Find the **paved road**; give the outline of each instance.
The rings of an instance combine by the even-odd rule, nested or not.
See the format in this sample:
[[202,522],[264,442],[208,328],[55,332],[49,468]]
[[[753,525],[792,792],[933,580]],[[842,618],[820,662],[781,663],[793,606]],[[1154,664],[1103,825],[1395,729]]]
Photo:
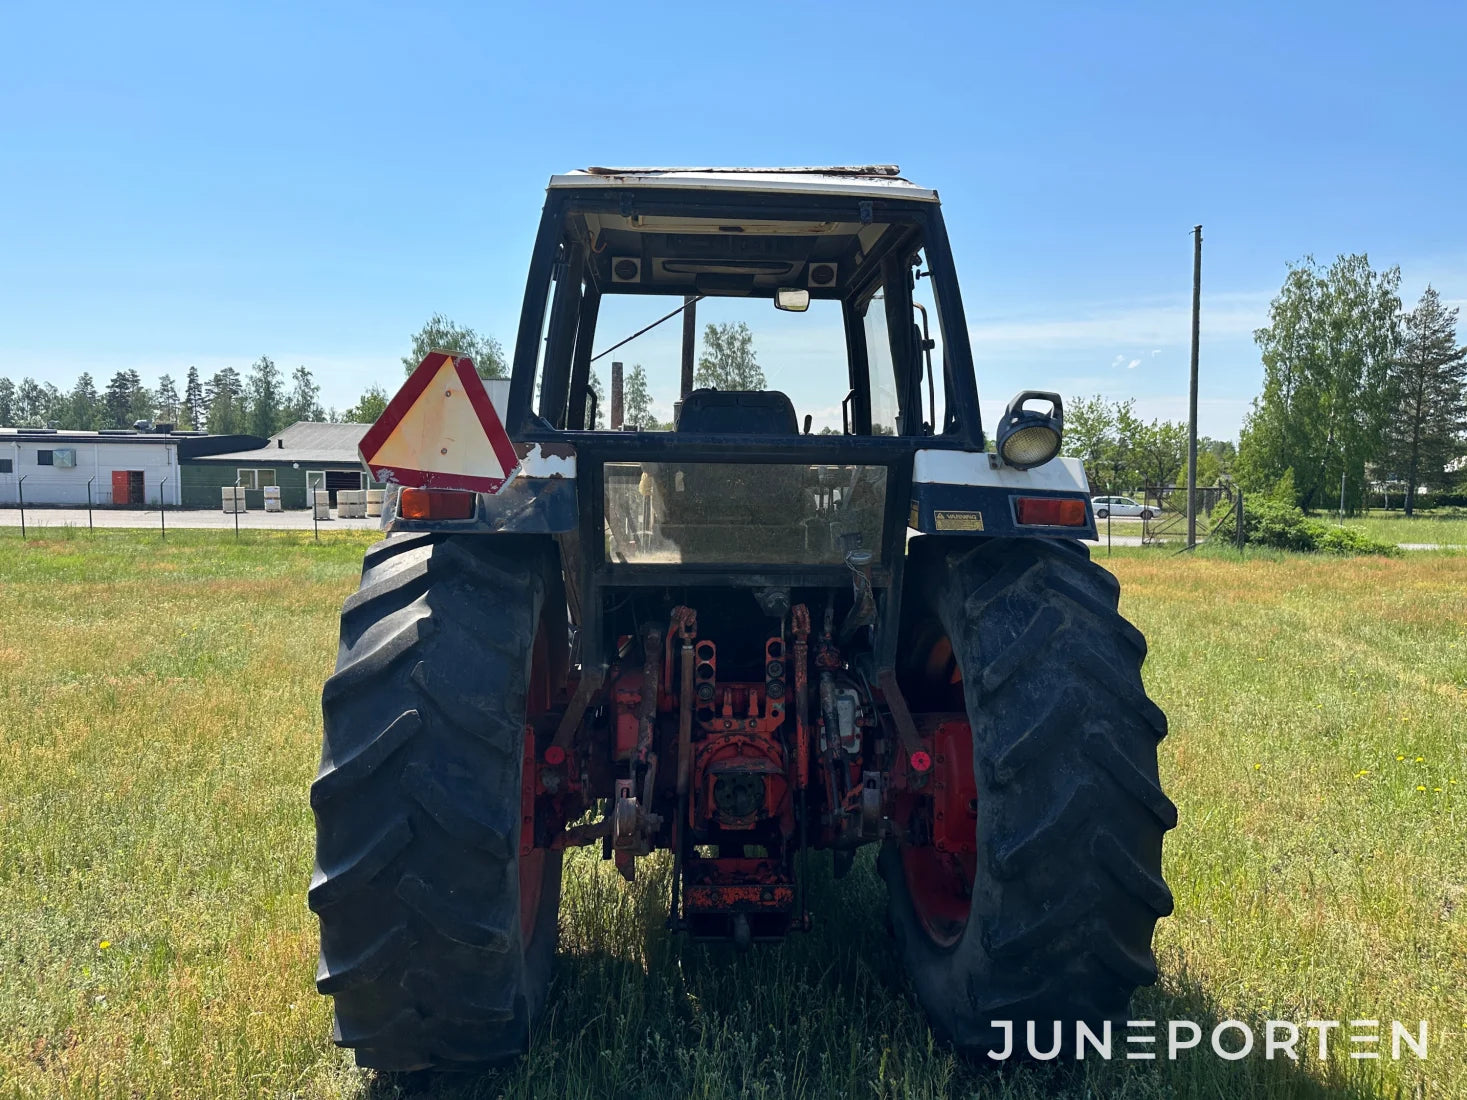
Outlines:
[[[303,509],[278,513],[258,511],[239,514],[239,529],[313,530],[311,513]],[[99,528],[159,528],[160,521],[159,510],[99,509],[92,511],[92,524]],[[169,510],[166,516],[166,525],[171,528],[234,529],[235,516],[211,509]],[[25,513],[26,529],[70,526],[84,528],[88,526],[88,514],[85,508],[28,508]],[[378,530],[381,519],[373,517],[366,519],[334,519],[320,522],[321,529]],[[11,506],[0,508],[0,526],[19,527],[21,520],[19,508]]]
[[[296,510],[277,513],[253,512],[239,514],[239,528],[254,530],[311,530],[313,525],[309,511]],[[156,528],[161,525],[158,510],[99,509],[92,512],[92,523],[99,528]],[[169,509],[166,518],[167,526],[177,528],[208,529],[233,529],[235,516],[218,511],[200,509],[180,510]],[[86,509],[54,508],[27,508],[25,515],[27,529],[43,529],[49,527],[87,527],[88,517]],[[336,519],[321,522],[322,529],[378,530],[381,522],[376,518],[364,519]],[[1467,545],[1424,543],[1402,543],[1403,550],[1467,550]],[[0,507],[0,526],[19,527],[20,510],[12,506]],[[1110,541],[1113,546],[1134,547],[1144,545],[1139,535],[1113,534]],[[1106,541],[1102,533],[1102,538],[1088,543],[1093,547],[1105,547]]]

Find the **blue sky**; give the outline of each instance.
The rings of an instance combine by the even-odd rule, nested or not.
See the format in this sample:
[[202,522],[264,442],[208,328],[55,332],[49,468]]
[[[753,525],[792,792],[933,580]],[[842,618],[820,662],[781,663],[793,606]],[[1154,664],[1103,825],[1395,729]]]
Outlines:
[[[209,372],[268,354],[287,370],[302,362],[318,375],[325,403],[345,408],[373,381],[395,388],[410,335],[435,310],[512,343],[532,233],[550,173],[588,164],[899,162],[908,176],[940,191],[959,266],[987,415],[1021,387],[1135,398],[1144,416],[1185,414],[1192,224],[1205,224],[1201,429],[1231,438],[1262,377],[1251,336],[1292,259],[1356,250],[1402,268],[1408,302],[1431,280],[1450,302],[1467,302],[1467,236],[1464,232],[1467,4],[985,5],[392,4],[104,5],[10,2],[0,8],[0,374],[70,384],[77,374]],[[760,348],[774,383],[796,369],[798,342]]]

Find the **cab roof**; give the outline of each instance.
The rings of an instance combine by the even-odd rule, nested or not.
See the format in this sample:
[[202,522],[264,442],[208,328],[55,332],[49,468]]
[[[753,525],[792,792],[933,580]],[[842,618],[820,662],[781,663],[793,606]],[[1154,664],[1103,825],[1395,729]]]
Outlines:
[[597,187],[655,187],[776,193],[820,193],[892,198],[938,202],[937,191],[920,187],[901,177],[897,165],[861,165],[855,166],[769,167],[592,167],[552,176],[549,183],[551,189]]

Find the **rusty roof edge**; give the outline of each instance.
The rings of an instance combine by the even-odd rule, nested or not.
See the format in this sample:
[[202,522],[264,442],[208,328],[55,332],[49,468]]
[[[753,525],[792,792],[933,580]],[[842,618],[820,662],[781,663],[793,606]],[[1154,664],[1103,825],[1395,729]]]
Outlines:
[[663,169],[627,170],[613,174],[598,174],[585,170],[553,175],[549,182],[549,189],[571,188],[642,187],[652,188],[703,189],[712,191],[821,194],[892,198],[932,202],[939,201],[936,191],[921,187],[899,176],[846,174],[820,174],[818,170],[776,170],[764,172],[746,169]]
[[894,164],[872,164],[868,165],[781,167],[745,167],[723,166],[683,167],[655,166],[631,167],[588,167],[582,171],[594,175],[651,175],[667,173],[734,173],[760,175],[772,174],[845,175],[900,178],[900,167]]

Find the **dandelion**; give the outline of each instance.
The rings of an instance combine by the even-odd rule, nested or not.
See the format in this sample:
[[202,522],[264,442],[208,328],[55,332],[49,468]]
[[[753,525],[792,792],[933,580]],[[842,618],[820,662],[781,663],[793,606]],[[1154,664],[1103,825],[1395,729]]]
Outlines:
[[1419,792],[1425,792],[1427,788],[1423,785],[1418,785],[1415,789]]
[[1404,755],[1398,754],[1395,759],[1399,762],[1404,761],[1405,759]]
[[1261,763],[1255,763],[1252,768],[1256,771],[1261,770]]
[[1434,787],[1433,790],[1436,793],[1440,793],[1442,792],[1442,788],[1440,787]]
[[1355,774],[1357,778],[1367,777],[1370,773],[1368,769],[1362,769]]
[[109,940],[100,940],[99,948],[103,950],[110,948],[111,944]]
[[1417,756],[1414,762],[1420,763],[1425,761],[1423,756]]

